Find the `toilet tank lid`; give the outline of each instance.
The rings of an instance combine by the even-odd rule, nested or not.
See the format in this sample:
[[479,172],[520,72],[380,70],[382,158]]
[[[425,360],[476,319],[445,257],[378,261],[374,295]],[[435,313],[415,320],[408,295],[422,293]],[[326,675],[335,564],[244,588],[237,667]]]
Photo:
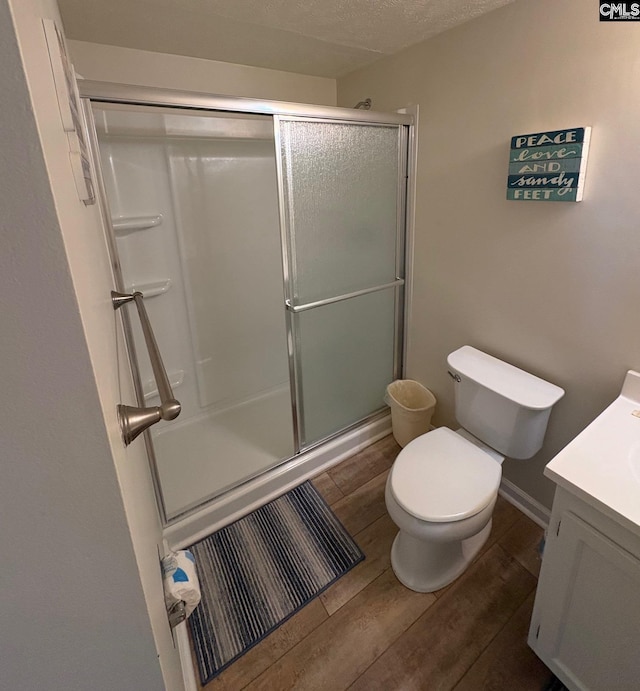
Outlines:
[[468,378],[480,385],[492,390],[504,397],[525,408],[537,410],[544,410],[554,405],[565,393],[563,389],[538,377],[472,347],[467,345],[460,348],[449,355],[447,359],[449,367],[461,376]]

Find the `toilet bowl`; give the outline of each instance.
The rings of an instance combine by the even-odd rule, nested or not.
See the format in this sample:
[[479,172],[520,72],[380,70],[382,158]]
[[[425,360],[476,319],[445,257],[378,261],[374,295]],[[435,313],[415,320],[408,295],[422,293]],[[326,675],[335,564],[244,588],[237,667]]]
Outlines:
[[463,346],[448,356],[449,373],[453,381],[456,419],[461,426],[457,431],[442,427],[419,436],[402,449],[390,471],[386,486],[385,499],[389,515],[399,528],[391,553],[391,563],[396,576],[407,587],[420,592],[429,592],[442,588],[462,574],[485,543],[491,530],[491,518],[501,478],[501,463],[505,458],[530,459],[542,446],[552,406],[565,394],[561,388],[470,346]]
[[416,438],[401,451],[390,472],[385,489],[385,501],[390,516],[400,530],[392,545],[391,560],[393,571],[403,585],[418,592],[430,592],[440,589],[461,575],[485,543],[491,530],[491,520],[501,476],[500,457],[458,433],[443,427]]

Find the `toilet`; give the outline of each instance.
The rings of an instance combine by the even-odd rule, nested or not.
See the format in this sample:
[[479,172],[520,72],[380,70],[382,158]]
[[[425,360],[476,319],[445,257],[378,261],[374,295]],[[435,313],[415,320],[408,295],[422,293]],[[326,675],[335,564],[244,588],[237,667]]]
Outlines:
[[449,355],[447,360],[454,387],[455,415],[461,429],[438,428],[416,438],[404,447],[393,464],[386,483],[385,498],[388,513],[399,529],[391,550],[391,562],[395,574],[403,585],[417,592],[432,592],[445,586],[461,575],[485,543],[491,530],[492,515],[501,479],[501,464],[505,458],[530,459],[542,446],[552,406],[565,394],[563,389],[470,346],[463,346]]

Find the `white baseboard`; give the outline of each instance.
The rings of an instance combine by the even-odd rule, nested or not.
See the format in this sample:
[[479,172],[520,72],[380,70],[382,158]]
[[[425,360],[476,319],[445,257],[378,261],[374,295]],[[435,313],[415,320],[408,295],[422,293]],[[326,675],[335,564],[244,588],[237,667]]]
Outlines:
[[506,500],[517,508],[542,528],[546,530],[548,527],[551,511],[523,491],[507,479],[503,478],[499,490],[499,494]]

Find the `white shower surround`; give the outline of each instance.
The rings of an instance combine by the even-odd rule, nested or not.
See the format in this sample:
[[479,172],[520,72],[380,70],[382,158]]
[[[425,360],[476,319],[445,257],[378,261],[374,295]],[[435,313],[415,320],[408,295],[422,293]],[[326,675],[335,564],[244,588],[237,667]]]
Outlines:
[[[162,286],[146,303],[167,371],[182,405],[181,417],[169,426],[159,425],[152,430],[159,483],[167,519],[171,520],[294,455],[286,334],[284,318],[277,189],[272,129],[269,118],[238,117],[233,119],[145,113],[144,125],[136,114],[117,109],[104,111],[97,117],[105,182],[113,218],[161,218],[154,226],[115,232],[123,276],[128,289]],[[149,387],[153,377],[136,321],[133,326],[140,373],[149,405],[159,404]]]

